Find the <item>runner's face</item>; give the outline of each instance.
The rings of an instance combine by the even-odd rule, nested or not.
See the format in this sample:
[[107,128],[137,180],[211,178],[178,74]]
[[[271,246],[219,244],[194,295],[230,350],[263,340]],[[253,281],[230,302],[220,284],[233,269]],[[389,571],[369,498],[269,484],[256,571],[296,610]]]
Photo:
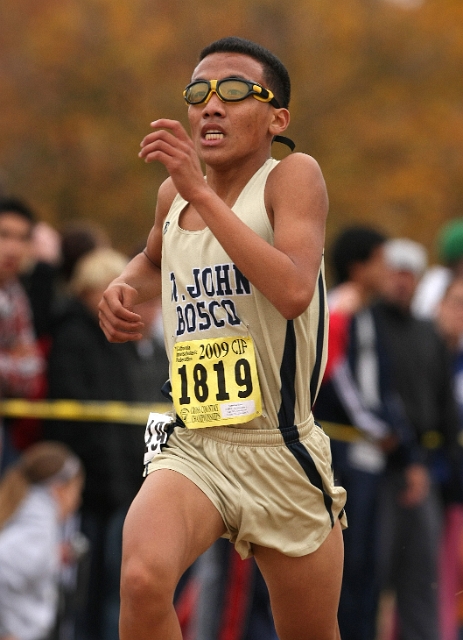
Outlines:
[[[276,109],[269,104],[260,102],[251,96],[239,102],[231,103],[222,102],[214,92],[206,104],[189,105],[188,112],[192,138],[199,156],[209,165],[221,164],[243,158],[263,149],[269,151],[272,134],[269,130]],[[266,87],[261,63],[246,55],[225,53],[216,53],[208,56],[198,64],[192,76],[192,80],[202,79],[206,80],[239,77],[257,82]]]

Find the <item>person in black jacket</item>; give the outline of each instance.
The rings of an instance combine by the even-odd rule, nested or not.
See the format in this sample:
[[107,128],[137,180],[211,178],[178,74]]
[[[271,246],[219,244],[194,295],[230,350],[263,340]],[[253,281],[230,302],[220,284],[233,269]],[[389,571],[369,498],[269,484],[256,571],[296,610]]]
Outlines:
[[455,402],[449,353],[433,322],[416,318],[411,311],[411,302],[425,263],[417,258],[420,251],[424,253],[424,247],[406,238],[390,240],[386,247],[386,259],[391,272],[385,283],[383,298],[372,307],[377,333],[381,336],[389,359],[394,387],[401,401],[404,414],[413,432],[415,443],[410,456],[406,456],[401,448],[389,454],[385,475],[382,482],[379,502],[380,530],[379,556],[382,586],[394,590],[396,597],[400,638],[406,640],[436,640],[440,637],[438,599],[438,553],[442,522],[443,499],[459,491],[450,478],[444,479],[437,474],[434,462],[438,449],[447,457],[450,469],[457,469],[460,452],[457,442],[458,426],[457,407]]
[[345,533],[345,568],[339,618],[343,640],[370,640],[375,634],[379,591],[386,588],[395,591],[401,640],[436,640],[439,636],[437,589],[437,560],[443,492],[455,487],[443,487],[435,473],[436,445],[452,461],[457,460],[456,434],[457,422],[448,351],[431,322],[417,319],[411,313],[410,304],[419,279],[426,266],[426,252],[422,246],[408,239],[393,239],[383,244],[386,271],[376,290],[376,298],[352,315],[345,331],[345,356],[332,367],[331,378],[323,383],[314,412],[316,418],[353,424],[362,432],[364,439],[350,443],[332,442],[335,475],[348,490],[349,527]]
[[[377,497],[385,462],[384,450],[391,439],[391,426],[386,422],[377,395],[368,398],[363,396],[350,366],[353,337],[359,336],[361,344],[359,351],[369,352],[369,339],[371,335],[366,310],[379,295],[387,274],[384,251],[387,238],[382,231],[368,225],[352,225],[344,228],[336,237],[329,252],[329,263],[336,284],[328,293],[330,316],[328,362],[314,409],[316,420],[354,426],[362,433],[362,439],[353,441],[331,440],[335,478],[347,491],[348,528],[343,532],[345,548],[343,580],[338,616],[342,640],[370,640],[375,637],[379,592],[377,573],[375,567],[377,556]],[[374,380],[374,371],[369,367],[367,379]]]

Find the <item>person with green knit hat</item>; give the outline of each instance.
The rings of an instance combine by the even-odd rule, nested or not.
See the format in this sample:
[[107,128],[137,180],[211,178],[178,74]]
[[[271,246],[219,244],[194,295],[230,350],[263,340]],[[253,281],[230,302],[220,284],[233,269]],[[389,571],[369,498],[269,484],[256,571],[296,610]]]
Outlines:
[[455,218],[443,225],[439,231],[436,244],[437,253],[440,263],[429,268],[424,275],[416,291],[412,306],[413,313],[419,317],[426,318],[434,318],[439,303],[453,277],[457,275],[463,275],[463,218]]
[[458,218],[447,223],[440,231],[437,244],[438,248],[439,258],[442,263],[453,269],[460,263],[459,268],[463,267],[463,218]]

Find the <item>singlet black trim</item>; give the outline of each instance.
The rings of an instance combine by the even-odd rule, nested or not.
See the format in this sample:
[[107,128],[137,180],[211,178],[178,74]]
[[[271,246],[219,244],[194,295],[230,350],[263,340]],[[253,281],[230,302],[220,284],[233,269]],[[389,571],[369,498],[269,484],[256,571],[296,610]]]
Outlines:
[[[163,385],[161,389],[161,392],[164,397],[168,400],[172,402],[173,402],[172,395],[172,387],[170,379],[168,379]],[[178,414],[176,414],[175,426],[179,426],[185,428],[185,424]]]
[[281,389],[281,403],[278,415],[278,422],[280,429],[289,425],[293,425],[295,421],[295,412],[296,392],[295,388],[296,366],[296,338],[293,320],[288,320],[287,324],[283,355],[280,369]]
[[[309,452],[300,441],[298,430],[295,424],[295,414],[296,392],[295,388],[296,368],[296,356],[297,344],[293,320],[288,320],[282,361],[280,369],[281,387],[281,404],[278,413],[278,425],[286,446],[301,466],[311,484],[321,491],[326,509],[329,515],[332,527],[335,525],[332,511],[332,498],[325,491],[321,477]],[[317,359],[320,330],[319,325],[317,336]],[[324,295],[321,295],[322,304],[324,309]],[[318,366],[318,376],[321,366],[321,360]],[[322,315],[321,320],[322,326],[324,321]],[[323,281],[321,281],[322,290],[323,294]],[[323,333],[322,335],[322,347],[323,345]]]
[[319,310],[319,321],[317,331],[316,353],[316,357],[310,380],[310,396],[312,407],[315,401],[317,390],[320,382],[321,382],[320,378],[325,337],[325,300],[324,283],[322,273],[320,272],[318,280]]

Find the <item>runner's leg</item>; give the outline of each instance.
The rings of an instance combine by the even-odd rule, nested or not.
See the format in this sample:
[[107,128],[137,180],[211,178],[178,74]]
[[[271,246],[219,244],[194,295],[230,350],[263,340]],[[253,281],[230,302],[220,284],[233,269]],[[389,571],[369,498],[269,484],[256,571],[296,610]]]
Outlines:
[[124,527],[121,586],[120,640],[152,640],[157,637],[166,640],[181,640],[181,632],[173,604],[174,590],[182,574],[225,530],[221,515],[203,492],[191,481],[179,473],[168,470],[157,470],[148,476],[129,510]]
[[339,601],[342,577],[343,555],[343,544],[340,524],[337,522],[323,544],[313,553],[300,557],[292,557],[286,556],[275,550],[263,547],[255,546],[254,551],[256,560],[267,583],[277,632],[280,640],[335,640],[340,637],[337,622],[337,612]]

